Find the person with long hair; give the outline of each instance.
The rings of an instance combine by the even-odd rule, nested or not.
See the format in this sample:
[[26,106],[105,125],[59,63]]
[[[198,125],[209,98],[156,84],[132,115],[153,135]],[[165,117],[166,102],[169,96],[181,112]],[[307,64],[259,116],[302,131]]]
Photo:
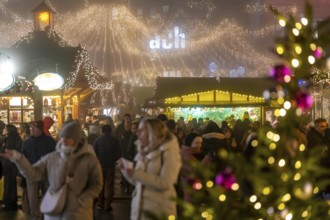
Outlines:
[[[17,195],[17,182],[16,178],[18,174],[16,166],[8,160],[2,159],[2,163],[4,180],[4,187],[3,204],[3,208],[6,209],[11,210],[15,210],[18,208],[17,203],[18,198]],[[5,152],[7,150],[12,150],[21,151],[22,141],[15,126],[11,124],[7,124],[3,130],[3,134],[5,138],[4,142],[1,148],[1,153]]]
[[131,220],[144,220],[149,219],[147,213],[153,213],[167,216],[171,215],[176,216],[177,214],[175,198],[177,197],[175,188],[182,163],[180,155],[179,145],[177,139],[159,119],[153,118],[143,118],[139,125],[137,134],[139,139],[136,141],[138,152],[134,159],[135,163],[134,167],[128,166],[125,160],[120,160],[120,167],[123,174],[127,180],[135,186],[133,194],[131,209]]
[[20,124],[19,130],[19,134],[23,142],[28,139],[31,135],[30,129],[30,125],[27,123],[24,123]]

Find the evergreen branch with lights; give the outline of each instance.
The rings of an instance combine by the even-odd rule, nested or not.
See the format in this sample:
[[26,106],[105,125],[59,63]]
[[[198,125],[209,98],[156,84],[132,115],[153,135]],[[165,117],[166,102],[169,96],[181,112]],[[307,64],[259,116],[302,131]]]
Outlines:
[[[284,61],[270,69],[270,77],[278,84],[264,93],[265,98],[275,109],[274,114],[281,119],[279,125],[275,128],[268,126],[264,126],[259,129],[257,137],[251,140],[245,152],[230,152],[225,149],[219,150],[218,156],[221,167],[206,167],[199,164],[193,164],[195,177],[192,183],[183,186],[191,193],[192,202],[177,201],[181,209],[178,215],[177,219],[184,220],[198,220],[202,219],[229,220],[271,220],[330,219],[329,205],[327,200],[321,196],[326,186],[330,186],[330,180],[328,176],[330,171],[328,167],[322,166],[322,162],[329,159],[329,154],[326,146],[316,146],[311,149],[307,149],[305,143],[298,137],[298,128],[305,120],[313,105],[313,98],[310,92],[312,85],[312,78],[319,74],[312,71],[316,69],[324,69],[325,63],[325,53],[324,49],[329,43],[330,20],[328,19],[316,25],[313,19],[313,13],[312,6],[307,1],[304,17],[297,21],[292,15],[284,16],[276,8],[271,8],[283,29],[283,36],[276,40],[276,46],[274,52]],[[153,214],[154,219],[176,219],[174,216],[165,216],[158,218]]]

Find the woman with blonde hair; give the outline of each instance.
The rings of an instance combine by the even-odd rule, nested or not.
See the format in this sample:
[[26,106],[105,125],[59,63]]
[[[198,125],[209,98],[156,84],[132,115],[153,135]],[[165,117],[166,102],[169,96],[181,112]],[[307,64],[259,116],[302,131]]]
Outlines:
[[165,124],[158,119],[154,118],[143,118],[139,125],[137,134],[139,139],[136,142],[138,152],[135,158],[135,166],[133,167],[124,160],[120,160],[121,171],[127,180],[135,186],[133,194],[131,209],[131,220],[144,220],[148,219],[146,213],[151,213],[157,211],[153,214],[170,216],[171,215],[176,216],[177,213],[175,200],[177,196],[176,191],[174,186],[177,181],[182,162],[181,161],[179,146],[177,139],[167,128]]
[[18,130],[19,130],[19,135],[21,138],[23,142],[29,138],[31,136],[30,131],[30,125],[27,123],[23,123],[21,124],[20,125],[20,126]]

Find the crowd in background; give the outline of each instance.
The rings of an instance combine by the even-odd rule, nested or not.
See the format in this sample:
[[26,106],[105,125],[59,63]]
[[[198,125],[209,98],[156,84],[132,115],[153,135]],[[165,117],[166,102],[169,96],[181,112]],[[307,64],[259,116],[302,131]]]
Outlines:
[[[240,119],[230,116],[219,124],[208,118],[193,119],[187,122],[182,116],[176,121],[167,118],[166,114],[161,114],[156,117],[156,122],[138,115],[124,114],[121,121],[115,124],[110,116],[86,116],[84,121],[72,118],[70,114],[65,123],[74,123],[79,124],[90,151],[97,157],[102,169],[103,183],[102,191],[96,201],[97,209],[112,210],[111,202],[113,202],[116,168],[119,158],[124,158],[129,161],[134,161],[137,168],[133,171],[122,166],[121,186],[123,191],[129,194],[143,186],[154,189],[156,184],[164,186],[157,189],[173,195],[173,189],[166,191],[166,184],[176,185],[176,180],[180,183],[188,184],[195,178],[191,163],[195,161],[204,164],[215,163],[220,170],[224,168],[222,163],[216,155],[220,148],[244,154],[248,157],[253,154],[252,141],[258,138],[258,130],[263,127],[268,127],[276,130],[281,122],[280,117],[271,122],[267,120],[263,125],[259,122],[258,117],[252,112],[245,112]],[[47,154],[55,150],[58,137],[52,137],[49,131],[54,122],[50,117],[46,117],[42,120],[33,122],[29,124],[23,123],[17,128],[13,125],[0,123],[0,134],[1,153],[8,149],[20,151],[32,165]],[[311,123],[307,123],[296,128],[296,142],[305,145],[309,149],[319,145],[330,147],[330,132],[327,120],[320,118]],[[48,186],[47,180],[35,182],[26,180],[21,176],[21,185],[23,189],[22,200],[22,209],[36,219],[42,219],[42,214],[39,209],[41,198]],[[6,159],[1,159],[1,173],[4,178],[4,192],[2,200],[2,209],[17,209],[17,176],[20,176],[15,165]],[[166,165],[169,157],[173,158],[176,153],[180,158],[170,163],[178,164],[170,169],[175,173],[170,182],[161,183],[163,172],[170,177],[169,173],[161,168]],[[148,180],[148,175],[139,173],[140,169],[160,177],[157,183]],[[189,193],[182,189],[180,191],[176,190],[184,200],[192,202]],[[174,204],[170,204],[165,212],[175,214]],[[161,195],[155,194],[155,190],[149,190],[149,200]],[[152,161],[157,169],[149,167],[146,161]],[[179,149],[169,153],[166,149],[170,147]],[[147,203],[150,209],[155,208],[153,203]],[[152,160],[153,156],[159,159],[156,162]],[[139,215],[134,209],[134,215]],[[147,143],[143,144],[143,137]],[[154,145],[158,147],[150,147]]]

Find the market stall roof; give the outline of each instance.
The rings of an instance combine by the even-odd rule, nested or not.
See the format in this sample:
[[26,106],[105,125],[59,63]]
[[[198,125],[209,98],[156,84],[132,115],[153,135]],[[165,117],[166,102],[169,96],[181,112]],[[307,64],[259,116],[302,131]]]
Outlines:
[[49,10],[54,13],[56,13],[56,10],[52,7],[45,1],[42,1],[41,3],[32,10],[32,12],[41,11],[49,11]]
[[158,77],[157,80],[154,96],[153,98],[160,99],[184,95],[212,90],[218,90],[250,95],[263,97],[263,90],[269,89],[275,86],[274,81],[268,78],[230,78],[222,77],[218,80],[214,77]]
[[145,101],[145,107],[165,106],[174,105],[172,106],[185,105],[228,105],[226,106],[235,105],[259,105],[264,103],[263,96],[264,91],[271,88],[275,85],[271,79],[265,78],[220,78],[220,80],[213,78],[160,78],[157,79],[157,85],[155,91],[154,96]]
[[15,67],[15,75],[23,77],[31,81],[39,74],[46,72],[50,72],[57,73],[63,77],[66,83],[65,87],[68,89],[77,88],[96,89],[105,84],[108,80],[103,76],[99,74],[90,62],[87,52],[82,46],[75,47],[70,45],[65,41],[63,40],[62,36],[55,31],[51,29],[47,31],[32,31],[22,38],[10,48],[0,48],[0,52],[9,56]]
[[156,87],[154,92],[154,96],[153,98],[157,99],[161,99],[189,94],[202,91],[206,91],[216,89],[218,89],[219,85],[219,82],[214,78],[207,77],[203,78],[199,77],[158,77],[156,83]]

